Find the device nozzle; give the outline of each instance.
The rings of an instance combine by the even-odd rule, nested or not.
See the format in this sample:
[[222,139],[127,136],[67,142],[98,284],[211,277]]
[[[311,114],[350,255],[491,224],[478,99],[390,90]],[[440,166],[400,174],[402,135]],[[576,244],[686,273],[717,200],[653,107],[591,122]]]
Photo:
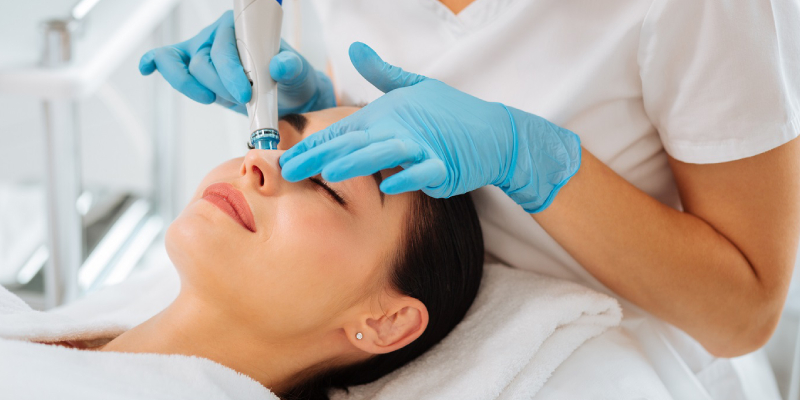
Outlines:
[[269,128],[265,129],[260,129],[252,133],[250,137],[250,143],[254,149],[273,150],[277,149],[278,144],[280,140],[280,137],[277,130]]

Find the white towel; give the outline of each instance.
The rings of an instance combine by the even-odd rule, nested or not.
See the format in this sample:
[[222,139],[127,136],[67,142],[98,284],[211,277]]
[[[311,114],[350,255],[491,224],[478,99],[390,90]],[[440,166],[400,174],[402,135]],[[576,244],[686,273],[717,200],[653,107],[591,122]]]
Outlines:
[[102,321],[88,323],[52,313],[38,311],[34,310],[18,297],[0,285],[0,338],[7,339],[40,342],[53,342],[77,340],[86,341],[92,341],[105,338],[113,338],[127,330],[131,326]]
[[87,351],[0,338],[0,399],[47,400],[58,399],[92,400],[195,399],[246,399],[279,400],[276,396],[257,382],[244,375],[206,359],[179,355],[137,354]]
[[49,400],[53,399],[108,400],[161,399],[250,399],[279,400],[276,396],[253,379],[207,359],[178,355],[141,354],[89,351],[31,342],[36,341],[54,342],[59,341],[105,341],[123,332],[127,327],[115,323],[81,322],[62,315],[35,311],[16,296],[0,286],[0,399]]
[[[351,388],[350,393],[336,392],[333,400],[386,399],[530,399],[538,392],[556,368],[587,340],[620,323],[621,313],[618,303],[613,299],[576,284],[498,265],[487,265],[478,297],[462,323],[441,343],[412,363],[371,384]],[[41,341],[69,338],[101,338],[105,335],[115,336],[118,332],[138,323],[150,313],[154,314],[169,303],[177,289],[177,280],[172,269],[166,269],[145,279],[131,282],[137,286],[113,292],[144,293],[144,287],[162,286],[156,294],[151,291],[140,299],[116,299],[120,305],[125,304],[127,316],[135,315],[135,321],[126,321],[124,316],[101,319],[84,317],[78,322],[66,316],[32,311],[16,297],[3,296],[0,288],[0,337],[28,338],[34,337]],[[170,367],[152,369],[155,373],[136,387],[143,391],[147,382],[158,382],[157,376],[165,376],[185,370],[183,384],[196,374],[195,380],[210,381],[213,374],[221,374],[220,382],[237,382],[236,373],[208,360],[197,359],[174,361],[188,357],[93,352],[18,342],[29,347],[18,347],[16,357],[23,357],[29,351],[36,351],[33,362],[59,353],[52,366],[30,366],[34,370],[43,367],[49,376],[67,372],[74,385],[91,386],[89,382],[75,384],[74,368],[64,369],[65,365],[91,365],[97,356],[156,356],[143,365],[161,363]],[[139,359],[129,357],[104,360],[98,379],[113,371],[112,365],[132,364],[131,370],[142,368]],[[0,340],[0,377],[13,371],[16,377],[23,373],[5,361],[9,351],[7,341]],[[3,310],[23,311],[29,316],[21,326],[10,327]],[[238,375],[242,388],[250,388],[253,381]],[[78,317],[82,310],[63,310]],[[251,395],[238,395],[238,398],[265,398]],[[231,384],[224,393],[230,393],[237,386]],[[86,298],[83,310],[93,300]],[[106,298],[102,303],[109,304],[113,299]],[[114,315],[107,309],[104,314]],[[186,393],[199,393],[192,389]]]
[[482,285],[475,302],[463,321],[438,345],[412,363],[373,383],[351,388],[349,395],[339,391],[332,397],[336,400],[374,399],[379,400],[420,399],[530,399],[539,391],[556,368],[582,344],[621,322],[621,309],[615,299],[573,283],[499,265],[487,265]]

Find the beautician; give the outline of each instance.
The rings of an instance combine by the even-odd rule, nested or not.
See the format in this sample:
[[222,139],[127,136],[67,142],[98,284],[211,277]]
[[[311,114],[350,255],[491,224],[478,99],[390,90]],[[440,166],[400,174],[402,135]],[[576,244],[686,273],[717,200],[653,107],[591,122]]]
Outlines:
[[[364,109],[301,142],[281,156],[282,176],[292,182],[321,173],[326,180],[337,181],[400,165],[405,170],[385,180],[380,188],[388,194],[420,189],[432,196],[445,197],[482,188],[473,194],[483,221],[487,250],[506,264],[579,282],[618,297],[625,308],[625,326],[649,354],[674,354],[674,360],[652,361],[692,372],[676,385],[695,385],[694,391],[716,399],[744,398],[749,377],[738,375],[729,359],[763,347],[776,327],[785,302],[800,239],[800,121],[800,3],[792,0],[658,0],[624,1],[505,0],[325,1],[316,2],[329,57],[331,81],[286,44],[270,65],[271,76],[280,83],[280,114],[368,103]],[[189,41],[147,52],[139,65],[145,75],[157,69],[176,88],[199,103],[218,103],[241,112],[252,94],[236,53],[232,15],[228,13]]]

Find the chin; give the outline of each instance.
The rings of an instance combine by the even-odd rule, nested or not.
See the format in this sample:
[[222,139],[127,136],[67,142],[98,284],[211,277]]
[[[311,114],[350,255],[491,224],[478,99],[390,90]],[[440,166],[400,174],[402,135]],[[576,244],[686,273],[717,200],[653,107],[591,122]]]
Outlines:
[[182,292],[189,292],[216,302],[238,306],[238,299],[241,295],[242,281],[236,278],[235,267],[242,264],[242,248],[237,239],[241,237],[235,233],[240,228],[224,218],[230,218],[223,214],[207,213],[204,207],[191,204],[169,225],[165,233],[165,246],[169,257],[178,273]]
[[186,268],[201,269],[208,265],[218,265],[228,259],[226,249],[234,249],[231,242],[236,235],[232,235],[225,225],[226,221],[221,221],[218,216],[208,213],[207,207],[214,207],[199,200],[188,206],[169,226],[165,234],[165,245],[168,256],[180,274],[184,274]]

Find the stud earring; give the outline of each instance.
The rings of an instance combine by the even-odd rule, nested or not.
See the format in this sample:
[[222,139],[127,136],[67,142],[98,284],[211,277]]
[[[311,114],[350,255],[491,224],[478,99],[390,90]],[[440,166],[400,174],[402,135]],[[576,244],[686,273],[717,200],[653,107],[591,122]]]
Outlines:
[[356,335],[356,339],[359,340],[361,340],[363,337],[362,333],[360,332],[359,331]]

